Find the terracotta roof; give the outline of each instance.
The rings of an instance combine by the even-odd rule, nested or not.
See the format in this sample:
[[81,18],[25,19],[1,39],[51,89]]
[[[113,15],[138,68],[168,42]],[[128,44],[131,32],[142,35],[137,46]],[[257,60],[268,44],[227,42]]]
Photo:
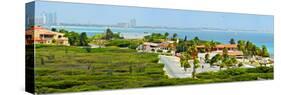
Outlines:
[[26,31],[26,35],[33,35],[34,33],[35,30],[35,33],[49,35],[54,35],[58,34],[63,35],[63,33],[54,32],[39,26],[34,26],[30,28]]
[[[238,56],[243,55],[243,52],[239,51],[232,51],[227,53],[229,54],[227,55],[234,56]],[[224,52],[219,52],[217,53],[222,54]]]
[[221,45],[216,45],[216,48],[236,48],[238,46],[235,44],[225,44]]
[[168,48],[170,43],[166,42],[163,42],[159,44],[161,48],[162,47],[165,47],[166,48],[167,46]]
[[[237,44],[219,44],[221,45],[216,45],[216,48],[236,48],[237,46]],[[204,48],[206,46],[202,45],[198,45],[200,46],[197,46],[197,48]]]
[[157,43],[156,43],[147,42],[143,43],[143,45],[147,45],[154,46],[159,46],[159,44]]

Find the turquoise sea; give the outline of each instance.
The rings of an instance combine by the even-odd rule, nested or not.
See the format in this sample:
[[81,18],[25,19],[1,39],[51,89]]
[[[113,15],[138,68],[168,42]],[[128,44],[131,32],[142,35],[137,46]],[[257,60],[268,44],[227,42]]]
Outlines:
[[[163,33],[168,32],[171,36],[173,33],[177,33],[179,38],[184,38],[186,34],[188,39],[192,39],[197,36],[201,39],[204,40],[213,40],[218,41],[224,43],[229,43],[230,38],[234,38],[236,41],[239,40],[248,40],[254,43],[258,46],[264,45],[269,49],[267,50],[271,53],[272,57],[274,53],[274,33],[263,32],[247,31],[249,32],[237,31],[225,31],[215,30],[209,31],[211,30],[193,29],[172,29],[154,28],[123,28],[111,27],[112,32],[119,32],[126,38],[140,38],[146,35],[148,35],[152,33]],[[72,26],[55,26],[55,28],[63,28],[71,31],[80,32],[87,32],[87,34],[91,36],[100,33],[104,33],[104,32],[107,27],[92,27]]]

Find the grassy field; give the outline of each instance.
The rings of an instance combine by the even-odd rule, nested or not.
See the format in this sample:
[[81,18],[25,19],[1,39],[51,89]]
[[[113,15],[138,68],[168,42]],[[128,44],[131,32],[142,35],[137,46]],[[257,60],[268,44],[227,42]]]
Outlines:
[[224,71],[216,72],[212,72],[197,74],[198,79],[184,78],[186,79],[169,79],[164,73],[163,68],[163,64],[158,64],[158,55],[150,53],[138,53],[132,49],[123,49],[115,47],[105,48],[86,49],[77,47],[53,46],[36,46],[35,82],[36,84],[36,93],[47,93],[72,92],[83,91],[102,90],[113,89],[134,88],[145,87],[162,86],[173,85],[192,84],[196,84],[220,82],[243,81],[263,79],[273,79],[273,68],[265,68],[243,69],[242,68],[236,69],[231,69]]

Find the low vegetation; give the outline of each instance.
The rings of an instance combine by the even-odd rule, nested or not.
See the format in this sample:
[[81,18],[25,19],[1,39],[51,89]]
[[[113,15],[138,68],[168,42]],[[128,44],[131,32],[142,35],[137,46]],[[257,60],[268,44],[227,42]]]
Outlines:
[[105,45],[108,46],[115,46],[119,47],[124,48],[136,49],[139,45],[143,43],[143,41],[142,40],[128,39],[116,39],[118,40],[113,40],[107,41],[109,42]]
[[36,85],[36,92],[39,93],[66,92],[95,90],[104,89],[128,88],[141,87],[147,85],[156,80],[165,79],[166,77],[163,70],[163,64],[157,64],[158,60],[157,54],[147,53],[137,53],[136,50],[132,49],[106,48],[97,48],[89,50],[84,48],[61,46],[54,46],[36,45],[36,65],[35,69]]
[[112,89],[135,88],[142,87],[165,86],[172,85],[195,84],[238,81],[249,80],[269,79],[273,79],[273,67],[263,67],[250,69],[246,69],[240,68],[224,70],[217,72],[212,72],[196,74],[197,79],[187,78],[180,79],[176,78],[168,78],[163,70],[164,64],[158,64],[158,55],[151,53],[137,53],[135,49],[127,49],[115,47],[97,48],[81,48],[74,46],[36,45],[36,64],[35,68],[36,92],[38,93],[71,92],[84,91],[101,90]]

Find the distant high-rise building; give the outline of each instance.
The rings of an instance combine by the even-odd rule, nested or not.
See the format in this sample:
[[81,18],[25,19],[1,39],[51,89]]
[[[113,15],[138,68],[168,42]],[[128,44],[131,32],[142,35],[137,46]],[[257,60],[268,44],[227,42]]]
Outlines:
[[57,25],[57,14],[55,13],[46,13],[44,12],[42,13],[38,16],[35,18],[35,23],[38,25],[49,25],[47,26],[53,25]]
[[136,19],[131,19],[130,22],[130,27],[135,27],[136,25]]

